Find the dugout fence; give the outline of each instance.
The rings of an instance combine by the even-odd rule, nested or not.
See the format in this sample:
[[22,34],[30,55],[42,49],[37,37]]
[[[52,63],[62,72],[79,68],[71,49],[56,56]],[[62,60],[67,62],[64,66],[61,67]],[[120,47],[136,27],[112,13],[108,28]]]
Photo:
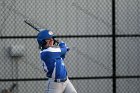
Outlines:
[[[60,40],[65,41],[70,48],[70,52],[66,56],[65,63],[68,69],[68,73],[70,78],[78,93],[139,93],[140,89],[140,71],[139,69],[140,65],[139,61],[140,53],[139,46],[140,48],[139,13],[139,0],[85,0],[31,0],[0,0],[0,21],[0,55],[0,91],[3,92],[7,89],[11,89],[13,93],[43,93],[46,86],[46,79],[45,74],[42,69],[41,61],[39,58],[39,49],[36,40],[36,34],[38,33],[28,26],[23,22],[24,18],[11,10],[14,9],[25,15],[41,25],[41,26],[54,31],[57,35],[56,38]],[[9,54],[11,49],[13,49],[13,55]]]

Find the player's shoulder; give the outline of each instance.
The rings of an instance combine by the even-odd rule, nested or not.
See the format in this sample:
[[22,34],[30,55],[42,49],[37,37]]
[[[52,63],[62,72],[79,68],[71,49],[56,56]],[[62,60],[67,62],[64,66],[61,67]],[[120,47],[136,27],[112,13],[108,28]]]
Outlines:
[[61,52],[61,49],[58,47],[49,47],[49,48],[41,50],[40,53],[49,52]]

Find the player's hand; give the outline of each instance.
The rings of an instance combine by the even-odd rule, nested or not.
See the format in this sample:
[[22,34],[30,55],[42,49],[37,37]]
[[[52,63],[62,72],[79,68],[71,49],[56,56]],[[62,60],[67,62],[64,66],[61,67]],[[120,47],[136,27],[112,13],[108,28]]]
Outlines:
[[67,46],[62,40],[60,43],[59,41],[59,47],[64,48],[65,46],[68,52],[70,49],[71,48],[67,47]]
[[62,40],[60,43],[59,41],[59,47],[63,48],[67,46],[66,45]]

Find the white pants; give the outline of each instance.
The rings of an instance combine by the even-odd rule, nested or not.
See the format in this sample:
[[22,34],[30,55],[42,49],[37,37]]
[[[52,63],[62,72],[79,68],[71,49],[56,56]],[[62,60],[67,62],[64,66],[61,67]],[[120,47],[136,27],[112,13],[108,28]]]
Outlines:
[[49,79],[47,82],[47,86],[45,92],[46,93],[77,93],[74,87],[70,81],[68,78],[65,82],[62,82],[58,83],[53,81],[55,80]]

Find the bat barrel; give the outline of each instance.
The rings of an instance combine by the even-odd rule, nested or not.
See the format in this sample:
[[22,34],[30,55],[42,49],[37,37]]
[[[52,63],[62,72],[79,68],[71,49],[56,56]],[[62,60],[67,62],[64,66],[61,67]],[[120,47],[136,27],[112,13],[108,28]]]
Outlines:
[[39,32],[41,31],[37,28],[30,22],[26,20],[24,20],[25,23],[30,26],[37,31]]

